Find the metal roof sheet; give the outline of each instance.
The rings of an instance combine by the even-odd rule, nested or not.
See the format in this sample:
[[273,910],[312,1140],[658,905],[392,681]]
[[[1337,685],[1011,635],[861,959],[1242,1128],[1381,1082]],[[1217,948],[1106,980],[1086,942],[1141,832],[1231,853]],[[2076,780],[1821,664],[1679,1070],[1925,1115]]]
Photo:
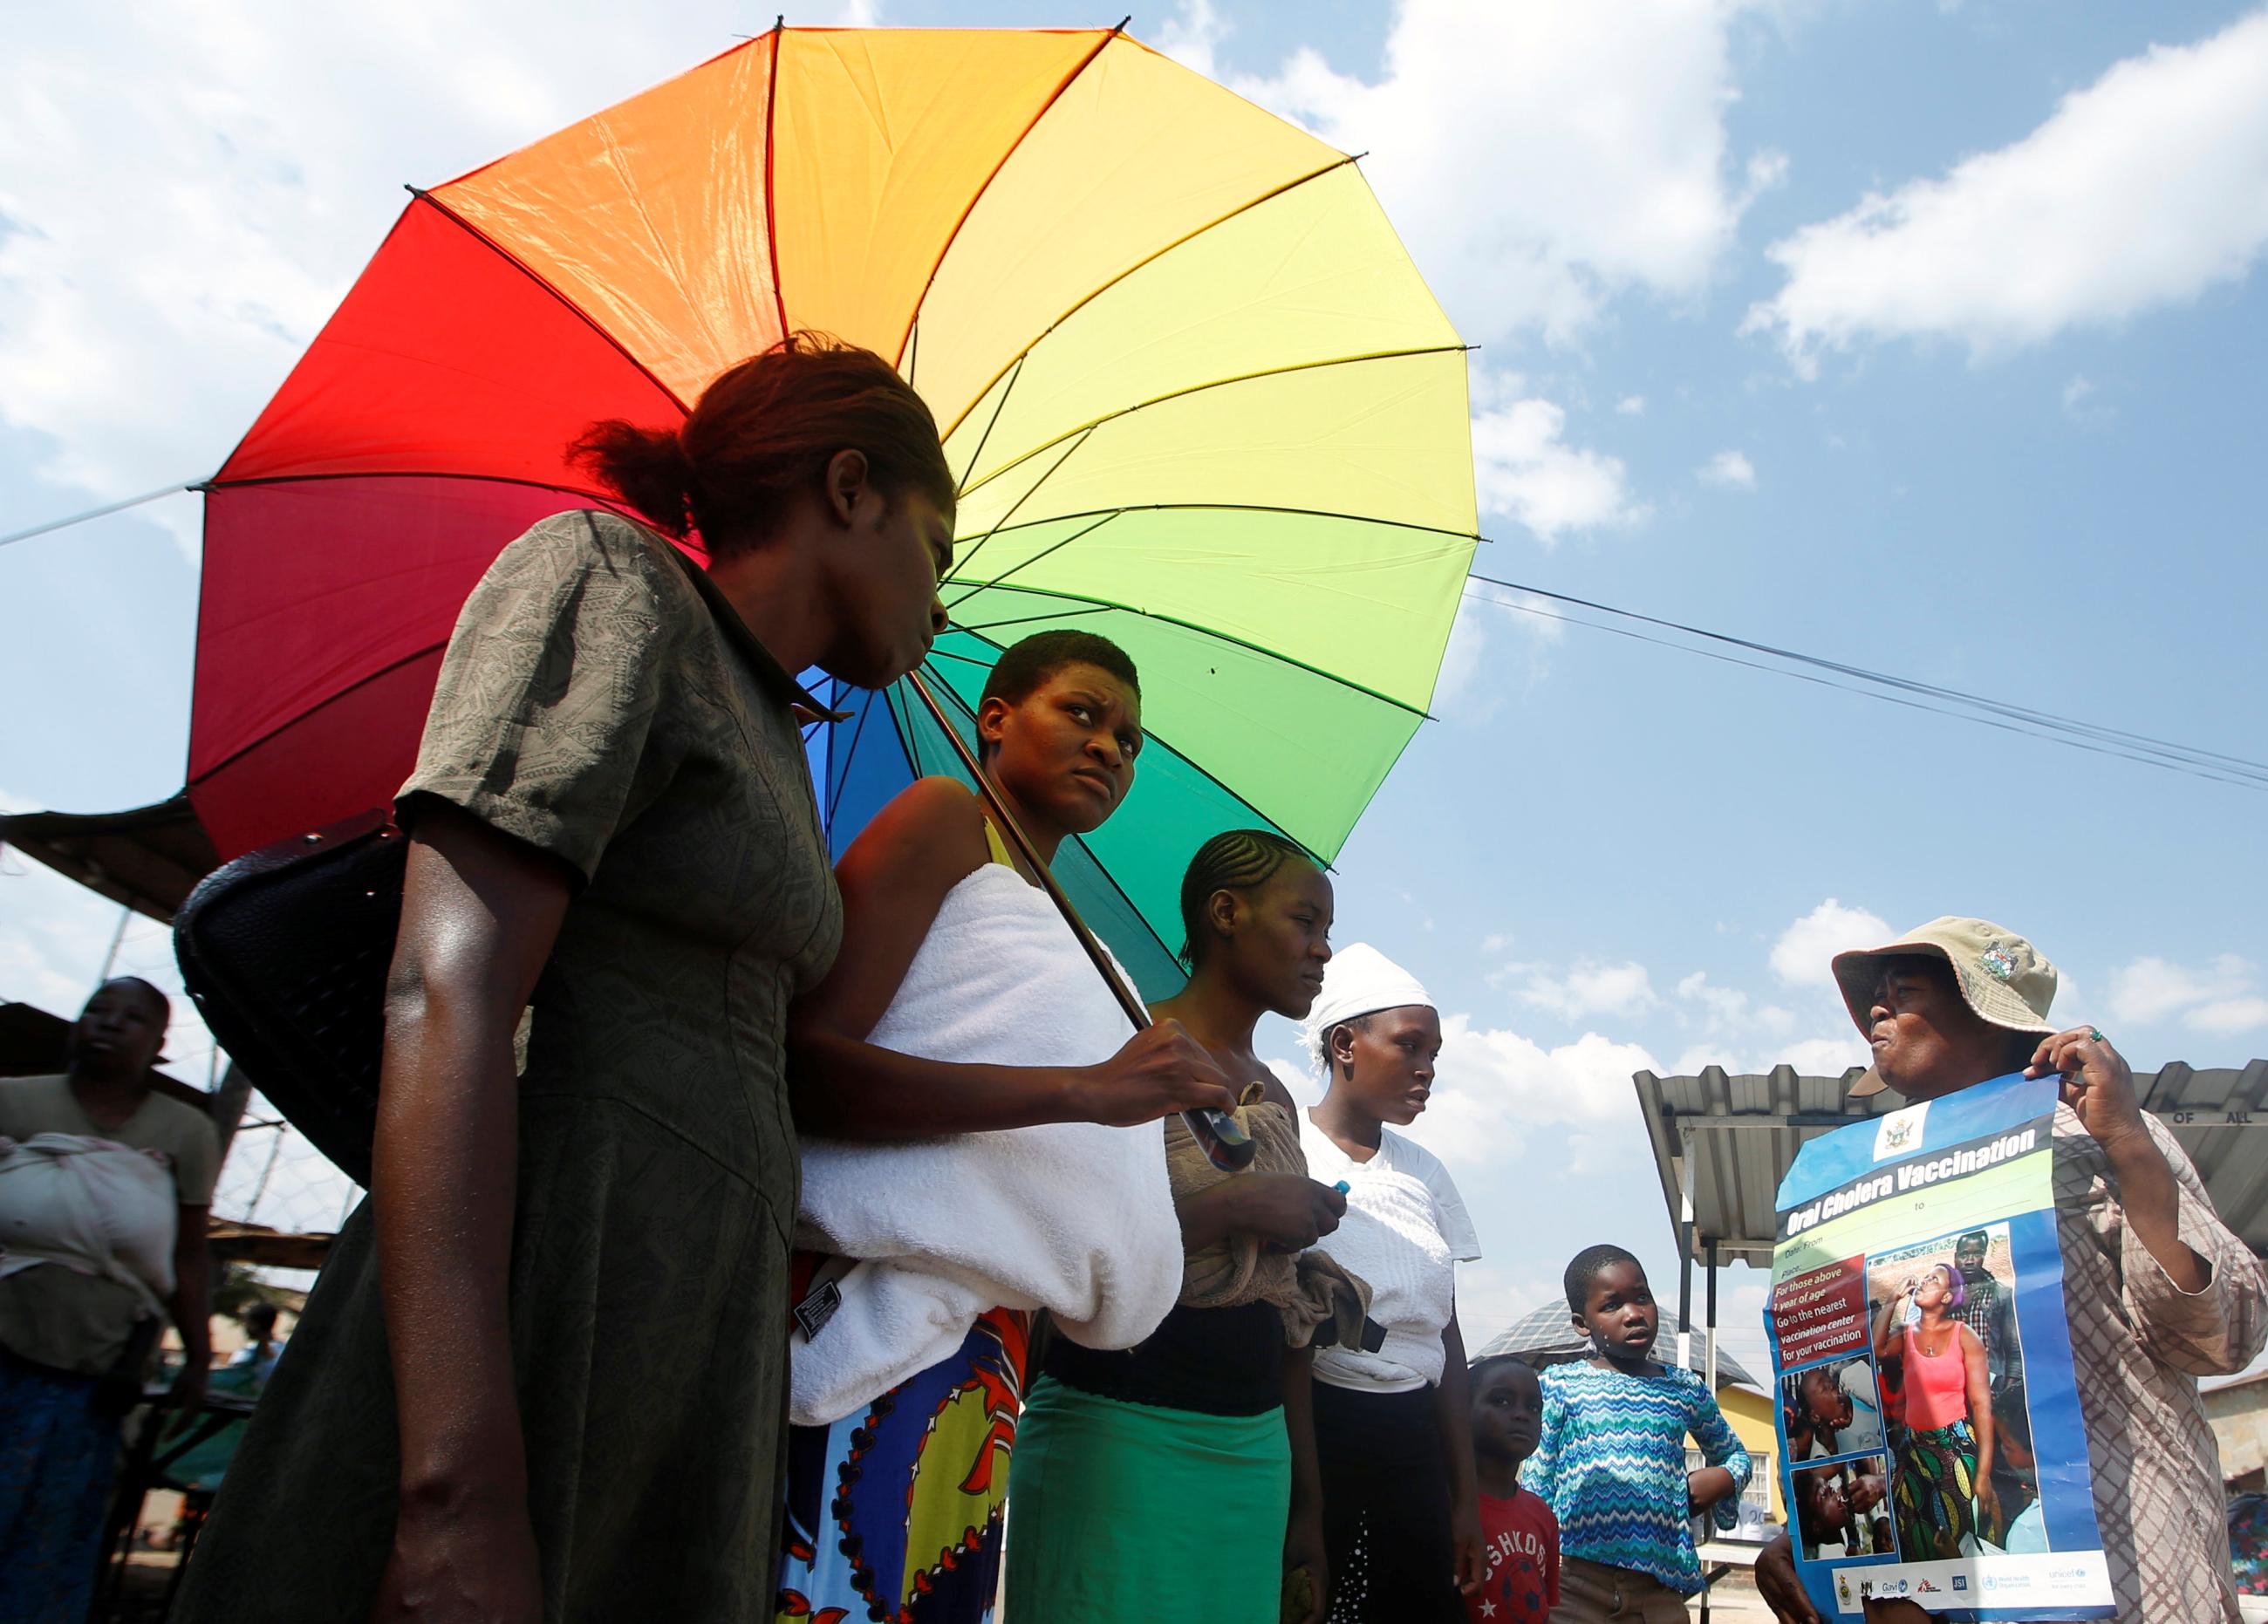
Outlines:
[[[1536,1368],[1586,1357],[1591,1351],[1588,1340],[1572,1327],[1571,1316],[1562,1303],[1553,1302],[1530,1311],[1474,1354],[1473,1359],[1513,1354]],[[1717,1386],[1738,1384],[1757,1387],[1756,1378],[1725,1350],[1720,1343],[1717,1356]],[[1654,1356],[1673,1361],[1677,1316],[1664,1312]],[[1691,1334],[1688,1363],[1696,1374],[1705,1375],[1705,1339],[1702,1326],[1688,1326]]]
[[[1641,1070],[1633,1078],[1672,1226],[1677,1226],[1690,1145],[1693,1208],[1692,1256],[1701,1258],[1712,1239],[1723,1261],[1740,1256],[1760,1265],[1768,1260],[1776,1230],[1775,1192],[1801,1143],[1852,1121],[1881,1114],[1903,1103],[1890,1092],[1854,1099],[1845,1091],[1858,1069],[1830,1077],[1803,1076],[1786,1065],[1763,1074],[1732,1075],[1712,1066],[1695,1076],[1663,1077]],[[2221,1218],[2257,1254],[2268,1254],[2268,1061],[2255,1060],[2242,1068],[2197,1069],[2178,1062],[2134,1077],[2144,1106],[2157,1113],[2193,1161]]]

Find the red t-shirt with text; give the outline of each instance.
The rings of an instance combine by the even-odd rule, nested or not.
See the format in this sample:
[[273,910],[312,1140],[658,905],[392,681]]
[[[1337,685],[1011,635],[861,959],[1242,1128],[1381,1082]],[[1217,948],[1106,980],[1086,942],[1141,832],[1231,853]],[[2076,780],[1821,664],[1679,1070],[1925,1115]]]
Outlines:
[[1479,1507],[1487,1563],[1487,1576],[1479,1591],[1464,1598],[1470,1624],[1543,1624],[1558,1598],[1560,1561],[1558,1527],[1551,1510],[1539,1496],[1522,1487],[1509,1499],[1481,1495]]

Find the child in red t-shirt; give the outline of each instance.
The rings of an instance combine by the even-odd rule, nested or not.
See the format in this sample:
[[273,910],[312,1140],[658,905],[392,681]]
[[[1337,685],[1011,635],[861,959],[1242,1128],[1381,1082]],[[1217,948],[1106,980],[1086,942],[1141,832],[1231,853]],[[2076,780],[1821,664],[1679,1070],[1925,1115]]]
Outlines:
[[1537,1495],[1519,1486],[1519,1467],[1537,1445],[1543,1407],[1536,1371],[1506,1355],[1476,1360],[1469,1371],[1470,1418],[1487,1573],[1479,1591],[1464,1598],[1470,1624],[1543,1624],[1558,1600],[1560,1561],[1557,1524],[1551,1510]]

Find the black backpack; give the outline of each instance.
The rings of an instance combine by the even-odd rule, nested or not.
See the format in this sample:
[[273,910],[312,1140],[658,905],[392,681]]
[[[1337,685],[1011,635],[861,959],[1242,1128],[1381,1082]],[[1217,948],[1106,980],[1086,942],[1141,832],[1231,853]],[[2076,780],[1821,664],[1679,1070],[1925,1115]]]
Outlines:
[[386,984],[401,915],[409,841],[386,810],[376,811],[248,853],[206,876],[179,909],[173,923],[175,949],[184,983],[215,1039],[288,1121],[358,1185],[369,1187],[382,1044]]

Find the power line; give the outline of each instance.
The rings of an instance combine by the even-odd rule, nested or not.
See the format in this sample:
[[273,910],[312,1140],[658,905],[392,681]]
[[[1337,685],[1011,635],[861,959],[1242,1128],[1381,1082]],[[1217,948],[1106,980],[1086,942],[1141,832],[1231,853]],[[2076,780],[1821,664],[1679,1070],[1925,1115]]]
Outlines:
[[[1477,601],[1837,690],[2048,742],[2255,790],[2268,790],[2268,764],[1994,700],[1566,594],[1476,573],[1469,577],[1467,593]],[[1764,657],[1753,659],[1547,609],[1538,604],[1511,601],[1471,590],[1474,584],[1490,586],[1665,630]]]

